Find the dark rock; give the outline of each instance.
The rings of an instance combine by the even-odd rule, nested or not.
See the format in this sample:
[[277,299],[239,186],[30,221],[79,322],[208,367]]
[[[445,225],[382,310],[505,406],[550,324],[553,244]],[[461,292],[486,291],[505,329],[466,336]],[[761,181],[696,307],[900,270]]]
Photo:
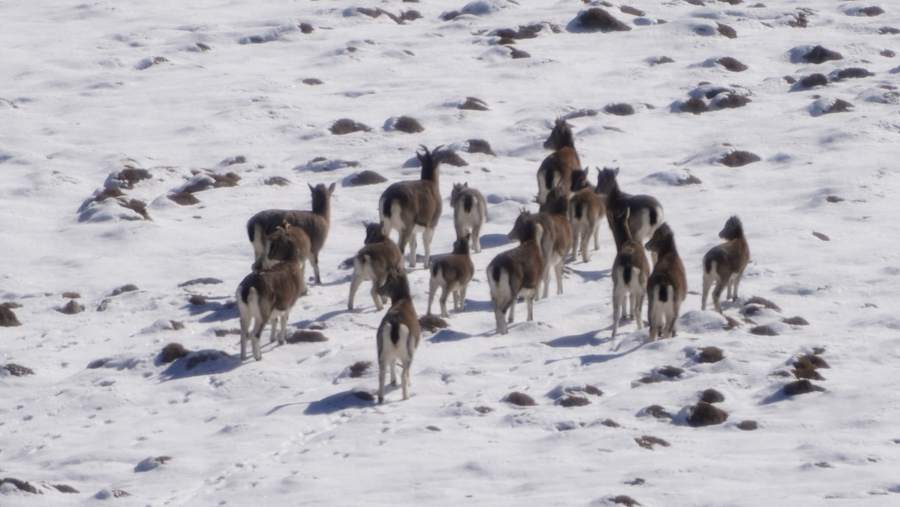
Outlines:
[[808,25],[808,18],[806,13],[801,12],[793,15],[793,18],[786,23],[790,26],[797,28],[806,28]]
[[302,83],[308,85],[313,86],[322,85],[323,81],[317,78],[306,78],[302,80]]
[[704,363],[714,363],[722,360],[724,357],[723,351],[719,348],[714,346],[702,347],[697,351],[696,358],[697,362]]
[[743,107],[750,103],[752,101],[749,97],[735,93],[728,93],[717,96],[713,102],[711,108],[714,110],[727,109],[731,109]]
[[34,371],[31,369],[15,363],[8,363],[2,366],[10,375],[18,377],[33,375]]
[[134,467],[134,472],[146,472],[154,469],[160,466],[165,464],[172,459],[170,456],[158,456],[156,457],[149,457],[143,460]]
[[314,27],[309,23],[303,22],[298,25],[298,27],[303,34],[308,34],[314,32]]
[[353,394],[358,399],[369,402],[375,402],[375,396],[371,393],[367,391],[354,391]]
[[80,313],[84,311],[85,307],[74,300],[70,300],[67,304],[60,308],[58,308],[58,311],[63,314],[72,315]]
[[365,170],[349,176],[345,181],[344,185],[349,187],[360,186],[382,183],[388,180],[376,172],[369,170]]
[[826,380],[816,370],[812,364],[806,361],[797,360],[794,364],[795,368],[790,372],[798,379],[821,380]]
[[88,362],[87,369],[96,369],[101,368],[111,361],[111,358],[107,357],[98,359]]
[[438,427],[433,425],[429,425],[425,427],[427,430],[435,432],[438,432],[443,431]]
[[900,34],[900,29],[894,27],[888,26],[884,26],[879,29],[879,34],[886,35],[893,35]]
[[615,103],[613,104],[609,104],[604,107],[604,111],[608,114],[616,115],[621,116],[626,116],[635,114],[635,108],[629,104],[625,103]]
[[537,405],[533,398],[526,394],[521,392],[512,392],[506,396],[503,400],[511,404],[519,406],[532,406]]
[[474,410],[480,414],[484,415],[486,414],[494,411],[494,409],[490,407],[486,406],[478,406],[474,407]]
[[195,44],[195,46],[199,51],[203,52],[211,50],[210,46],[204,43],[200,42],[199,42]]
[[161,364],[167,364],[172,362],[179,358],[187,356],[189,352],[182,344],[173,342],[168,344],[163,348],[158,357]]
[[859,16],[867,16],[872,17],[882,15],[885,11],[881,7],[875,6],[871,6],[867,7],[859,8],[854,9],[849,12],[850,15]]
[[704,112],[708,111],[708,106],[705,101],[698,97],[691,97],[688,101],[684,102],[680,105],[680,110],[683,112],[688,112],[694,114],[700,114]]
[[667,56],[661,56],[659,57],[651,57],[646,61],[652,66],[670,63],[674,63],[673,59]]
[[671,379],[681,376],[685,371],[681,368],[680,368],[669,365],[656,369],[657,373]]
[[298,330],[286,338],[286,342],[290,344],[303,343],[324,342],[329,340],[321,331],[311,330]]
[[617,428],[621,426],[618,423],[611,419],[605,419],[599,423],[603,425],[604,426],[612,428]]
[[349,376],[352,378],[358,378],[363,376],[369,369],[372,365],[371,361],[357,361],[349,367]]
[[244,164],[248,161],[244,155],[238,155],[234,156],[228,157],[219,163],[220,166],[230,166],[235,165]]
[[598,114],[598,110],[588,108],[584,108],[573,111],[562,116],[562,119],[566,120],[570,120],[579,118],[596,116]]
[[231,335],[240,335],[241,333],[240,329],[232,328],[234,329],[215,329],[213,332],[216,337],[223,337]]
[[738,60],[732,57],[722,57],[717,60],[717,63],[732,72],[743,72],[749,68],[744,64]]
[[737,424],[737,428],[746,431],[753,431],[758,429],[758,425],[756,421],[752,420],[744,420]]
[[806,89],[813,88],[819,86],[823,86],[827,85],[828,81],[825,75],[818,73],[817,73],[801,78],[797,84],[799,88]]
[[844,201],[845,199],[835,195],[830,195],[826,197],[826,201],[830,203],[839,203]]
[[710,388],[703,391],[700,396],[700,400],[704,402],[712,404],[715,403],[724,402],[725,398],[723,394],[715,389]]
[[728,25],[720,23],[717,23],[717,29],[718,33],[725,37],[732,39],[737,38],[737,34],[736,30],[732,27]]
[[361,131],[366,132],[371,131],[371,128],[363,124],[350,119],[344,118],[345,119],[340,119],[334,122],[330,128],[331,133],[335,135],[344,135]]
[[638,412],[638,416],[651,416],[657,419],[671,419],[672,415],[661,406],[653,404],[642,409]]
[[630,15],[642,17],[646,15],[645,11],[626,5],[620,6],[620,11],[626,14],[630,14]]
[[417,119],[407,116],[401,116],[391,121],[389,120],[388,124],[386,127],[387,130],[395,130],[406,133],[418,133],[425,130]]
[[618,495],[610,499],[614,504],[625,505],[626,507],[630,507],[641,506],[641,504],[629,496],[625,495]]
[[239,175],[233,172],[228,172],[224,174],[209,172],[209,176],[213,178],[214,182],[213,185],[215,188],[232,187],[237,186],[241,179]]
[[8,301],[6,302],[0,303],[0,307],[8,309],[17,309],[22,307],[22,305],[16,302],[12,301]]
[[567,396],[558,400],[558,404],[564,407],[576,407],[585,406],[591,403],[588,398],[580,396]]
[[590,32],[598,32],[606,33],[614,31],[630,31],[631,27],[617,19],[604,9],[596,7],[593,7],[579,13],[573,22],[579,29]]
[[702,401],[697,403],[693,408],[690,415],[687,420],[688,424],[693,427],[698,427],[721,424],[727,420],[728,414],[724,411],[707,402]]
[[794,77],[790,76],[784,76],[783,78],[786,83],[791,84],[795,84],[797,81]]
[[468,163],[454,151],[448,148],[444,148],[434,154],[437,159],[440,163],[447,164],[453,166],[459,167],[468,166]]
[[185,367],[188,371],[203,363],[211,361],[215,361],[230,357],[225,352],[217,350],[209,350],[205,351],[201,351],[190,353],[187,357]]
[[802,317],[798,316],[793,316],[795,317],[786,318],[782,320],[782,322],[789,325],[800,326],[805,326],[810,325],[808,321]]
[[139,290],[137,286],[133,284],[126,284],[114,289],[110,294],[110,296],[118,296],[118,295]]
[[2,305],[0,308],[0,327],[15,327],[21,325],[12,309],[6,305]]
[[635,441],[640,447],[651,450],[657,445],[664,447],[668,447],[671,445],[666,441],[657,437],[646,435],[634,439]]
[[811,63],[818,64],[833,60],[840,60],[844,57],[839,53],[835,51],[827,49],[820,45],[817,45],[803,56],[806,61]]
[[793,396],[815,392],[823,392],[825,389],[812,383],[809,380],[801,379],[789,383],[783,386],[782,390],[785,395],[789,396]]
[[749,331],[751,334],[763,336],[776,336],[780,333],[772,326],[767,324],[765,325],[759,325],[751,328]]
[[762,159],[757,155],[747,151],[735,150],[722,157],[719,161],[720,163],[729,167],[739,167],[760,161]]
[[68,291],[62,293],[62,297],[72,299],[78,299],[81,297],[80,293],[76,292]]
[[646,483],[645,479],[638,477],[628,481],[625,481],[625,484],[629,485],[636,486],[642,485]]
[[601,390],[595,386],[591,385],[585,385],[583,391],[587,394],[593,395],[596,396],[602,396],[603,394],[602,390]]
[[834,79],[838,81],[846,79],[852,79],[869,77],[875,74],[866,69],[857,67],[849,67],[851,68],[840,69],[834,73]]
[[171,323],[173,331],[174,330],[180,330],[185,328],[184,323],[181,321],[170,320],[169,322]]
[[65,484],[51,484],[50,486],[62,493],[69,494],[76,494],[80,492],[73,487]]
[[406,21],[413,21],[419,19],[423,17],[419,11],[412,9],[401,12],[400,16],[399,16],[401,20]]
[[705,4],[704,0],[685,0],[686,3],[697,6],[705,6]]
[[517,29],[504,28],[493,31],[492,35],[498,36],[502,39],[515,40],[529,39],[536,38],[539,32],[544,28],[544,24],[534,24],[530,25],[520,26]]
[[815,231],[812,232],[813,236],[823,241],[830,241],[830,237],[826,234]]
[[474,97],[467,97],[463,103],[458,106],[459,109],[468,110],[485,111],[490,110],[486,103],[482,100]]
[[444,21],[450,21],[454,19],[460,15],[461,14],[459,11],[453,10],[454,11],[449,11],[445,12],[440,15],[440,19]]
[[134,67],[138,70],[144,70],[156,65],[158,65],[170,61],[166,58],[161,56],[151,57],[145,58],[138,62]]
[[189,280],[178,285],[178,287],[186,287],[196,285],[212,285],[225,283],[221,279],[210,277],[203,277]]
[[207,304],[207,299],[205,296],[198,294],[194,294],[189,297],[189,303],[194,306],[202,306]]
[[759,305],[772,310],[780,312],[781,308],[776,304],[770,300],[757,296],[753,296],[744,302],[745,305]]
[[516,59],[529,58],[531,57],[530,53],[511,46],[507,46],[510,50],[510,55],[512,59]]
[[481,139],[468,139],[467,142],[467,152],[472,153],[480,153],[488,155],[495,156],[496,154],[492,149],[488,141]]
[[440,317],[435,315],[425,315],[419,319],[419,321],[421,328],[429,332],[434,332],[439,329],[443,329],[448,327],[448,323]]
[[[139,215],[145,220],[151,220],[146,208],[146,203],[140,200],[136,199],[128,199],[120,198],[116,200],[117,204],[122,207],[133,211]],[[131,219],[130,217],[126,217],[127,219]]]
[[196,196],[191,193],[185,192],[177,192],[168,195],[167,198],[171,200],[177,204],[184,206],[188,206],[198,204],[200,201]]
[[10,484],[19,490],[27,493],[34,494],[43,494],[36,487],[29,483],[18,479],[9,477],[4,478],[0,479],[0,487],[4,484]]

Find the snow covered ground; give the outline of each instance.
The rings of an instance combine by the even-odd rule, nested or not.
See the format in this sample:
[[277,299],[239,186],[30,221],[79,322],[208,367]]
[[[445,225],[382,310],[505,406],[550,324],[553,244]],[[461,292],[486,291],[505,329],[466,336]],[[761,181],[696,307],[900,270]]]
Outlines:
[[[0,476],[28,482],[38,493],[26,493],[9,481],[0,485],[0,505],[404,505],[601,505],[634,500],[643,505],[897,505],[900,501],[900,382],[896,373],[900,361],[898,179],[900,36],[900,6],[888,1],[768,0],[753,2],[627,0],[646,15],[623,13],[617,0],[604,8],[632,30],[587,33],[572,20],[588,6],[576,1],[323,1],[233,0],[161,1],[0,2],[0,302],[11,303],[21,326],[0,328],[0,361],[33,369],[33,375],[16,376],[0,366]],[[612,343],[609,270],[615,249],[607,227],[591,263],[569,263],[564,294],[536,303],[534,323],[517,322],[507,336],[496,336],[483,268],[508,245],[505,236],[521,206],[530,206],[551,121],[581,111],[570,120],[584,164],[621,167],[620,183],[627,192],[652,194],[662,202],[689,274],[690,290],[678,338],[651,343],[631,325]],[[441,166],[444,210],[434,249],[446,253],[454,240],[449,195],[453,182],[467,182],[488,196],[490,214],[464,314],[451,314],[450,327],[424,337],[413,368],[410,401],[391,390],[383,407],[363,399],[378,386],[375,368],[351,378],[350,365],[375,359],[374,332],[381,318],[362,287],[357,313],[345,311],[350,272],[339,265],[362,245],[362,221],[377,219],[377,198],[387,184],[346,186],[350,175],[370,169],[393,181],[418,177],[408,162],[420,144],[454,146],[468,166]],[[322,256],[323,283],[298,302],[290,319],[293,328],[320,328],[329,341],[264,347],[262,362],[239,362],[234,290],[253,260],[243,224],[262,208],[309,208],[307,183],[336,182],[331,235]],[[741,325],[726,331],[723,318],[699,311],[700,261],[730,214],[742,216],[753,256],[741,288],[745,300],[755,295],[775,302],[781,311],[731,304],[725,313]],[[830,365],[814,383],[826,390],[790,397],[782,394],[795,358],[815,352]],[[744,106],[693,114],[679,110],[704,81],[750,99]],[[120,198],[145,202],[147,219],[116,201],[86,202],[126,166],[150,171]],[[701,390],[720,390],[728,421],[695,429],[685,421]],[[183,206],[166,197],[190,183],[212,185],[209,173],[239,175],[239,184],[197,191],[198,204]],[[515,59],[493,30],[537,23],[542,30],[510,46],[531,55]],[[156,355],[171,341],[205,353],[160,365]],[[425,311],[427,274],[420,266],[409,274],[419,313]],[[585,406],[561,406],[567,387],[598,387]],[[411,135],[384,128],[400,114],[419,119],[425,131]],[[372,130],[334,136],[328,128],[341,117],[367,124]],[[816,64],[802,60],[815,44],[840,53],[843,59]],[[755,153],[761,160],[735,168],[718,162],[734,149]],[[725,359],[711,364],[695,360],[700,347],[720,347]],[[468,139],[487,139],[497,156],[466,152]],[[514,390],[530,395],[537,405],[519,408],[502,400]],[[422,14],[400,22],[356,7]],[[664,365],[683,369],[674,379],[648,383]],[[621,117],[603,111],[613,103],[630,103],[636,114]],[[457,108],[469,96],[485,101],[487,112]],[[859,66],[871,73],[841,80],[832,72]],[[821,115],[837,98],[852,104],[851,111]],[[807,89],[798,80],[821,73],[828,84]],[[83,313],[60,313],[74,290]],[[734,73],[716,61],[731,56],[748,68]],[[219,278],[218,284],[178,285],[201,276]],[[647,449],[636,441],[647,435],[666,441]],[[879,16],[854,15],[870,5],[884,8]],[[768,325],[778,335],[754,335],[753,326]],[[795,315],[810,322],[806,327],[781,322]],[[656,404],[673,417],[645,415]],[[703,183],[673,185],[689,173]],[[737,427],[748,419],[759,423],[755,432]],[[265,184],[273,176],[287,179],[286,187]],[[109,295],[127,283],[138,289]],[[188,369],[191,358],[212,358]]]

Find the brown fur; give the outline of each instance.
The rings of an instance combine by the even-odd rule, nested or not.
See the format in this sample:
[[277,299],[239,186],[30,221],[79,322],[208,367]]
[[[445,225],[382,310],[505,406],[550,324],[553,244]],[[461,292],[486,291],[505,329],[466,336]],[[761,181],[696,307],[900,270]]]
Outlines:
[[547,195],[553,188],[560,187],[567,189],[572,188],[572,172],[581,168],[581,164],[574,143],[574,137],[570,127],[563,119],[557,119],[550,135],[543,145],[545,149],[554,149],[553,153],[547,156],[543,161],[537,172],[538,188],[538,204],[544,204]]
[[354,308],[354,298],[360,284],[367,279],[372,281],[371,295],[377,309],[382,310],[386,297],[377,295],[377,288],[384,284],[390,267],[402,268],[402,255],[396,244],[389,238],[383,235],[380,223],[366,223],[365,245],[359,250],[354,258],[354,271],[352,276],[348,301],[348,308],[351,312]]
[[574,192],[569,201],[569,214],[573,232],[572,251],[572,259],[576,258],[580,247],[583,262],[590,262],[589,250],[590,241],[593,237],[594,250],[599,250],[599,224],[606,212],[606,207],[603,198],[590,187],[586,187]]
[[563,294],[562,280],[563,276],[563,270],[567,254],[571,249],[573,241],[572,227],[568,216],[569,204],[569,191],[561,187],[556,187],[547,196],[546,202],[541,205],[540,212],[534,217],[542,226],[545,232],[542,245],[545,262],[544,287],[543,297],[548,298],[550,270],[554,271],[557,283],[557,294]]
[[[390,369],[392,385],[396,385],[395,362],[400,359],[402,368],[402,380],[403,400],[408,399],[408,388],[411,364],[421,337],[421,329],[413,303],[405,273],[393,266],[388,271],[384,284],[378,288],[379,295],[390,297],[391,306],[381,321],[376,335],[379,369],[379,384],[378,403],[384,403],[384,387],[387,370]],[[403,334],[404,327],[407,334]]]
[[528,320],[533,320],[533,301],[539,292],[541,280],[544,276],[544,261],[541,244],[544,229],[537,220],[525,220],[509,234],[511,239],[519,239],[520,243],[516,248],[498,254],[487,267],[487,273],[494,309],[498,334],[506,334],[508,330],[505,315],[508,310],[508,322],[513,323],[516,300],[523,291],[528,309]]
[[598,180],[596,192],[605,196],[606,216],[618,250],[625,239],[621,234],[621,229],[617,229],[614,225],[614,217],[623,213],[627,207],[629,213],[629,228],[635,240],[641,242],[650,238],[655,230],[664,222],[663,211],[662,207],[656,199],[647,195],[630,195],[621,191],[617,181],[618,169],[605,168],[602,170],[598,169]]
[[709,291],[714,282],[713,297],[714,308],[717,312],[722,313],[720,302],[722,291],[727,289],[727,297],[731,300],[736,301],[738,297],[738,289],[741,278],[750,258],[749,246],[744,234],[741,220],[736,216],[732,216],[726,223],[719,235],[725,242],[710,249],[703,258],[703,278],[702,309],[705,310]]
[[[654,341],[658,335],[664,338],[676,336],[676,324],[680,311],[680,306],[686,297],[687,283],[684,266],[676,248],[674,235],[668,224],[662,224],[654,233],[652,238],[645,245],[647,249],[655,253],[657,261],[647,283],[648,311],[650,326],[650,339]],[[665,319],[661,318],[657,305],[665,305],[670,303],[674,307],[674,314],[668,315]]]
[[427,315],[431,315],[431,310],[433,299],[438,288],[443,289],[440,297],[441,317],[449,317],[446,306],[448,294],[452,293],[454,302],[454,310],[463,311],[467,286],[474,274],[474,267],[469,250],[469,235],[465,235],[454,243],[453,253],[435,258],[430,269],[431,274],[429,288]]
[[[615,337],[617,333],[620,317],[628,317],[630,306],[630,316],[635,320],[638,330],[643,327],[641,312],[650,269],[643,246],[638,242],[634,240],[628,227],[629,214],[627,208],[613,222],[614,226],[620,229],[620,235],[625,238],[615,258],[612,269],[613,287],[613,327],[612,336]],[[630,305],[625,304],[626,297],[630,297]]]

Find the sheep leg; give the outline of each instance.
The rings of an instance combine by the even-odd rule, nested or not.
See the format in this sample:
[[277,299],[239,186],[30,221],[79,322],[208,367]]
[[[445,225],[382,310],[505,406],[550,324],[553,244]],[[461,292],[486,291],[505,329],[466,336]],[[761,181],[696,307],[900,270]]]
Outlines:
[[525,301],[526,299],[527,313],[527,321],[532,321],[533,319],[533,313],[534,295],[529,295],[531,296],[526,296]]
[[706,310],[708,294],[713,283],[713,278],[710,274],[704,273],[702,282],[703,290],[702,288],[701,305],[701,310]]
[[[384,391],[386,371],[387,366],[383,358],[379,362],[379,378],[378,401],[379,404],[383,404],[384,400]],[[379,341],[381,338],[379,336]]]
[[430,267],[430,259],[431,245],[434,234],[436,229],[430,228],[425,228],[423,232],[423,240],[425,253],[424,264],[426,268]]
[[393,386],[397,386],[396,365],[396,360],[392,359],[390,363],[390,385]]
[[562,280],[563,278],[564,264],[563,260],[559,260],[561,261],[555,266],[555,270],[557,286],[557,295],[563,294],[563,287]]
[[480,233],[481,229],[481,225],[479,224],[472,227],[470,239],[473,245],[475,253],[480,253],[481,251]]
[[[411,364],[411,360],[403,361],[402,368],[402,392],[403,400],[408,400],[408,391],[409,385]],[[408,337],[408,339],[412,339],[412,337]]]
[[434,297],[436,293],[437,287],[437,282],[433,276],[430,281],[429,287],[428,302],[426,315],[431,315],[432,313],[431,309],[432,307]]
[[441,317],[447,318],[449,315],[447,309],[447,301],[449,293],[449,289],[447,285],[442,286],[442,292],[440,298],[441,313]]
[[354,272],[351,281],[349,292],[348,303],[347,307],[349,311],[353,311],[355,295],[362,281],[362,277],[355,270]]

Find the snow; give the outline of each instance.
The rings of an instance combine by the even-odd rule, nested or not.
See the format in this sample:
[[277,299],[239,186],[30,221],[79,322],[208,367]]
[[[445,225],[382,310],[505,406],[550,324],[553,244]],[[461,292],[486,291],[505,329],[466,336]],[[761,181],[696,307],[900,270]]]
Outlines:
[[[0,476],[26,480],[44,493],[39,498],[3,482],[1,505],[237,505],[358,504],[603,505],[619,494],[649,505],[897,504],[900,406],[897,237],[898,146],[897,61],[879,52],[900,49],[898,35],[878,34],[882,26],[900,27],[900,8],[887,1],[765,0],[765,6],[628,0],[656,25],[606,6],[631,32],[573,33],[564,29],[584,6],[581,2],[463,1],[406,2],[197,0],[193,2],[61,1],[1,4],[0,146],[0,302],[16,302],[19,327],[0,327],[0,366],[15,362],[35,372],[17,377],[0,368]],[[605,225],[592,262],[568,264],[564,294],[535,303],[535,322],[516,322],[506,336],[496,336],[484,269],[494,255],[510,247],[505,236],[521,206],[534,206],[535,176],[552,119],[585,108],[599,113],[570,119],[584,164],[619,167],[623,190],[659,198],[687,268],[690,289],[678,337],[652,343],[629,322],[610,340],[612,239]],[[375,359],[374,333],[381,319],[361,288],[358,313],[345,311],[350,271],[338,267],[363,244],[362,221],[377,219],[378,196],[389,183],[418,175],[404,164],[419,146],[462,145],[472,138],[488,140],[497,156],[457,152],[469,165],[440,167],[444,209],[432,252],[449,252],[454,237],[449,197],[453,182],[467,182],[487,196],[489,217],[464,313],[450,315],[450,328],[424,336],[413,364],[409,401],[392,389],[376,407],[377,368],[350,377],[348,366]],[[321,327],[329,341],[272,346],[264,335],[263,360],[240,363],[234,291],[253,261],[244,223],[262,208],[310,209],[308,184],[336,182],[363,170],[377,171],[389,182],[336,190],[331,233],[321,257],[323,286],[311,285],[290,316],[293,328]],[[722,317],[700,310],[701,258],[733,213],[743,219],[753,259],[741,284],[741,297],[764,296],[781,306],[747,323],[734,303],[723,308],[740,326],[726,331]],[[784,397],[792,358],[819,347],[831,368],[821,370],[823,392]],[[123,190],[124,198],[145,201],[150,220],[110,199],[81,206],[126,164],[149,170],[152,177]],[[673,112],[672,104],[718,86],[752,97],[744,107],[694,114]],[[720,389],[728,421],[695,429],[683,423],[701,390]],[[512,60],[489,32],[544,22],[564,28],[515,42],[532,57]],[[784,76],[798,77],[861,66],[875,75],[793,93]],[[239,185],[196,191],[197,205],[181,206],[167,197],[210,174],[238,173]],[[567,387],[587,385],[603,391],[583,407],[562,407],[555,400]],[[352,9],[377,6],[393,14],[415,8],[424,17],[401,24]],[[428,273],[420,266],[409,274],[417,310],[424,311]],[[385,120],[406,114],[422,123],[421,134],[384,130]],[[761,161],[733,169],[716,162],[732,150],[752,151]],[[811,65],[796,56],[820,44],[844,58]],[[370,125],[371,131],[332,136],[328,128],[341,117]],[[86,311],[71,316],[60,313],[64,291],[78,291]],[[158,364],[157,355],[171,341],[193,351],[170,364]],[[637,382],[668,364],[686,370],[672,381]],[[718,346],[726,357],[716,364],[696,363],[693,350]],[[702,63],[732,55],[750,68],[740,73]],[[628,117],[604,114],[605,104],[647,104]],[[536,407],[515,407],[501,400],[515,390],[535,398]],[[674,415],[677,423],[636,414],[654,403]],[[812,116],[838,98],[854,104],[849,112]],[[470,96],[486,101],[488,112],[457,109]],[[844,13],[877,3],[885,14],[853,17]],[[634,441],[647,434],[671,444],[645,450]],[[807,29],[788,26],[799,8],[809,8]],[[748,332],[755,324],[771,324],[781,334],[761,337]],[[178,287],[186,280],[216,277],[225,283]],[[718,35],[716,22],[734,27],[737,39]],[[787,326],[779,319],[797,315],[810,326]],[[273,175],[289,179],[289,187],[264,185]],[[743,419],[759,422],[756,432],[737,429]],[[130,282],[140,289],[111,296],[112,290]],[[72,485],[79,493],[61,493],[50,484]],[[700,184],[671,184],[690,173]],[[204,305],[187,302],[193,293],[208,297]],[[447,22],[439,17],[450,10],[465,13]],[[661,55],[675,62],[651,65]]]

